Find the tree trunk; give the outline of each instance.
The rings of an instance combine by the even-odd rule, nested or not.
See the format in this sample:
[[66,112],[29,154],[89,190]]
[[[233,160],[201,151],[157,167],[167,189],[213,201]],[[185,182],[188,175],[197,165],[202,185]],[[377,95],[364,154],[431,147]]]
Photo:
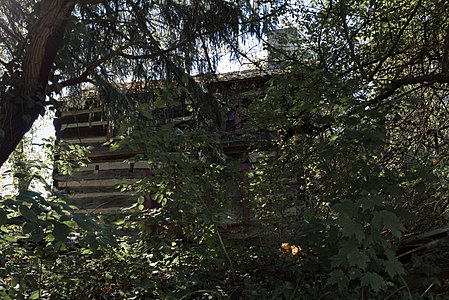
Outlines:
[[25,53],[22,64],[22,73],[15,75],[10,88],[1,94],[0,121],[0,166],[2,166],[19,143],[23,136],[31,127],[34,122],[44,110],[44,104],[47,91],[48,81],[55,57],[62,40],[67,21],[74,7],[74,1],[70,0],[43,0],[41,3],[39,16],[37,20],[31,27],[26,38],[28,42],[23,52]]

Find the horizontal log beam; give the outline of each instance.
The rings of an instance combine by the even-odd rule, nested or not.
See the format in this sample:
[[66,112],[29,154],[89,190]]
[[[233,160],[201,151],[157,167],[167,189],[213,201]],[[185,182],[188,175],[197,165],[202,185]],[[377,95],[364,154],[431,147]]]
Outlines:
[[96,170],[91,170],[74,172],[72,176],[62,175],[55,175],[54,179],[60,182],[65,181],[90,180],[95,179],[114,179],[121,178],[134,179],[141,178],[145,177],[146,171],[145,169],[132,169],[132,171],[128,165],[127,169]]
[[[102,162],[89,164],[88,166],[80,168],[80,171],[83,171],[94,170],[98,167],[99,170],[103,170],[122,169],[129,169],[130,163],[132,162],[125,162],[122,160],[114,160],[116,161]],[[145,161],[138,161],[134,163],[134,169],[144,169],[148,168],[148,163]]]
[[56,118],[53,122],[56,128],[59,125],[65,124],[78,123],[97,121],[102,121],[107,122],[104,120],[102,120],[103,117],[101,112],[95,112],[91,113],[87,113],[66,115],[65,116]]
[[134,204],[129,195],[123,195],[115,196],[105,195],[101,197],[88,197],[84,198],[74,199],[71,201],[75,204],[81,209],[85,209],[90,210],[94,209],[117,208],[121,208],[128,207]]
[[56,132],[56,136],[61,139],[85,138],[99,137],[106,136],[107,130],[106,126],[99,125],[101,126],[83,127],[67,128],[67,129]]
[[113,185],[111,186],[88,186],[68,187],[57,187],[62,190],[69,195],[78,194],[100,193],[114,193],[119,192],[121,193],[119,189],[116,188],[118,187]]
[[101,144],[107,142],[107,139],[106,134],[105,136],[97,137],[92,137],[88,138],[84,137],[71,138],[67,138],[61,139],[65,142],[71,144],[82,144],[86,146],[87,146],[90,144]]
[[99,180],[88,180],[70,181],[66,181],[58,182],[58,187],[63,188],[67,187],[69,188],[73,187],[102,186],[112,186],[120,184],[126,184],[133,183],[137,180],[135,179],[103,179]]
[[86,108],[88,109],[75,110],[65,111],[61,111],[60,114],[61,117],[64,117],[78,115],[86,114],[88,115],[92,113],[98,112],[102,112],[102,108],[90,108],[92,109]]
[[83,193],[79,193],[71,194],[68,196],[72,199],[92,199],[96,198],[117,197],[122,197],[127,199],[133,195],[133,193],[131,192],[124,192],[117,191],[113,192],[99,192]]
[[96,126],[100,126],[104,127],[107,126],[107,122],[105,121],[100,121],[102,120],[98,121],[92,121],[80,122],[66,123],[61,125],[60,131],[62,131],[69,128],[80,128],[84,127],[87,128],[91,128]]
[[110,152],[96,153],[92,153],[88,155],[91,160],[94,161],[98,162],[103,161],[108,161],[112,159],[119,159],[123,160],[130,159],[138,154],[139,154],[143,153],[140,151],[108,151]]

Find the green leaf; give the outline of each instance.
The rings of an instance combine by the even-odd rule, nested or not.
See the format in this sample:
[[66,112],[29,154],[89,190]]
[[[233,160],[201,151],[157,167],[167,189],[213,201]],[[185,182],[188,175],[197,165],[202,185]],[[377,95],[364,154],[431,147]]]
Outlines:
[[22,228],[22,232],[25,234],[31,234],[34,230],[37,225],[34,223],[28,223],[28,222],[24,224]]
[[39,299],[40,293],[40,291],[38,290],[36,290],[34,291],[30,294],[29,300],[30,299],[32,300]]
[[138,204],[144,204],[145,200],[145,197],[143,196],[139,196],[137,200]]
[[331,263],[331,267],[334,268],[346,265],[347,261],[346,257],[339,254],[335,255],[330,258]]
[[390,249],[388,249],[385,253],[387,256],[388,260],[384,261],[385,269],[388,274],[392,277],[396,276],[397,275],[401,275],[405,273],[402,263],[397,259],[395,253]]
[[352,268],[349,272],[349,279],[352,280],[358,279],[362,276],[362,272],[361,270],[356,268]]
[[2,225],[6,224],[7,220],[7,215],[5,211],[4,210],[0,210],[0,225]]
[[349,200],[345,200],[340,203],[335,204],[334,208],[337,212],[342,213],[348,216],[353,216],[357,214],[359,208],[359,204]]
[[96,227],[97,229],[97,224],[91,219],[82,214],[74,214],[73,219],[77,224],[79,227],[87,231],[93,231]]
[[13,243],[17,242],[17,238],[18,240],[17,236],[5,235],[3,235],[2,238],[6,241],[12,243]]
[[328,140],[330,141],[328,142],[332,142],[331,143],[336,141],[339,137],[339,135],[334,135],[330,136]]
[[365,270],[367,266],[367,264],[370,260],[370,259],[367,255],[363,253],[358,249],[354,249],[350,252],[347,255],[348,262],[350,266],[357,266],[362,269]]
[[382,215],[384,223],[384,225],[391,229],[392,233],[392,235],[398,238],[400,238],[401,235],[405,228],[397,216],[397,215],[392,212],[384,210],[383,212],[382,210]]
[[362,225],[350,219],[345,217],[338,220],[337,221],[338,224],[342,226],[342,236],[351,238],[349,237],[355,236],[358,242],[361,242],[365,237],[364,229]]
[[42,240],[45,236],[45,234],[42,228],[38,226],[35,226],[34,230],[31,233],[31,238],[35,243],[42,241]]
[[59,241],[60,241],[64,242],[67,238],[70,232],[70,228],[66,225],[61,223],[55,223],[54,226],[53,233],[52,233],[55,238]]
[[378,228],[379,230],[383,226],[384,226],[390,229],[393,236],[399,238],[404,230],[405,230],[405,228],[397,216],[397,215],[390,211],[384,210],[380,211],[374,212],[373,213],[372,225]]
[[30,202],[34,202],[34,200],[35,198],[40,200],[46,202],[45,200],[40,193],[32,191],[25,191],[21,193],[20,194],[17,198],[23,200]]
[[373,195],[373,196],[366,197],[361,200],[361,204],[363,211],[369,210],[370,211],[374,210],[376,206],[378,206],[382,205],[382,197],[381,197],[377,195]]
[[183,84],[187,86],[189,82],[190,79],[188,75],[186,74],[182,74],[182,75],[181,79]]
[[92,234],[88,234],[85,239],[85,242],[89,245],[91,249],[94,249],[98,248],[99,244],[96,235]]
[[367,272],[366,274],[362,276],[361,281],[361,285],[364,286],[369,286],[374,292],[378,292],[386,286],[384,279],[379,275],[377,273]]
[[333,270],[329,275],[329,277],[327,281],[327,284],[332,285],[336,284],[340,290],[341,290],[345,289],[348,285],[349,281],[348,277],[340,270]]
[[25,205],[21,205],[19,208],[19,210],[22,216],[27,220],[31,222],[36,223],[38,219],[38,218],[35,212],[26,206]]
[[5,291],[0,291],[0,295],[1,299],[6,300],[10,300],[12,299],[8,294],[7,295]]

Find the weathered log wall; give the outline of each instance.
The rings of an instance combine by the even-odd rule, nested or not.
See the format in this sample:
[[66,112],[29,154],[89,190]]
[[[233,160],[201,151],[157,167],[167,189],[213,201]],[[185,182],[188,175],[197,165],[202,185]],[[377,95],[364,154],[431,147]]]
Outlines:
[[54,122],[56,129],[56,135],[59,140],[66,143],[93,147],[88,156],[91,163],[74,172],[71,176],[55,173],[54,177],[55,185],[67,193],[72,200],[82,209],[101,211],[131,206],[134,202],[130,199],[133,191],[122,192],[118,189],[119,185],[132,183],[144,177],[148,164],[142,161],[133,162],[132,157],[139,153],[128,149],[111,151],[109,146],[105,144],[112,135],[112,125],[102,118],[102,108],[96,107],[94,99],[87,103],[86,107],[82,109],[62,111]]
[[[104,210],[131,206],[134,202],[130,199],[133,191],[121,192],[115,188],[121,184],[131,183],[144,177],[148,174],[148,163],[141,161],[133,162],[132,158],[140,151],[125,150],[111,151],[108,146],[104,144],[112,135],[112,126],[102,116],[102,109],[95,104],[95,96],[81,109],[74,109],[61,112],[55,122],[57,139],[69,143],[93,147],[89,156],[91,163],[77,171],[71,176],[65,176],[57,173],[54,175],[55,185],[69,194],[72,199],[77,201],[81,208],[92,210]],[[242,186],[248,185],[246,174],[250,168],[247,152],[250,144],[263,144],[271,137],[265,136],[250,140],[244,134],[242,121],[238,111],[246,103],[251,100],[245,93],[260,89],[267,80],[266,74],[245,72],[221,75],[210,82],[208,90],[229,103],[233,107],[223,130],[222,144],[224,152],[229,156],[239,158],[246,157],[247,161],[242,165]],[[247,189],[245,186],[239,193],[241,207],[237,209],[242,212],[241,216],[244,223],[248,223],[250,219],[249,200]],[[193,116],[182,115],[182,121],[189,121]]]

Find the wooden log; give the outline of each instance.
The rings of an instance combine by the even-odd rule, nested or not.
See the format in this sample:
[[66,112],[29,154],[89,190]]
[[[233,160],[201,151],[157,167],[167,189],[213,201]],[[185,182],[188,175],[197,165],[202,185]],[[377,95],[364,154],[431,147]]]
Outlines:
[[[109,150],[109,146],[104,144],[106,143],[105,142],[97,143],[81,143],[76,142],[72,143],[69,143],[70,144],[74,144],[85,147],[91,147],[93,148],[92,151],[95,151],[96,148],[104,148]],[[60,146],[65,147],[66,150],[68,148],[63,144]],[[64,142],[67,142],[67,140],[64,140]]]
[[135,179],[103,179],[99,180],[90,180],[68,181],[64,181],[58,182],[58,187],[62,188],[69,187],[67,188],[76,187],[99,186],[113,186],[119,184],[125,183],[126,184],[133,183],[137,180]]
[[131,192],[124,192],[117,191],[113,192],[99,192],[83,193],[79,193],[71,194],[68,196],[72,199],[85,199],[90,198],[88,199],[98,198],[122,196],[122,197],[127,198],[131,197],[134,194]]
[[90,196],[84,198],[72,199],[72,202],[77,205],[81,209],[86,209],[90,210],[94,209],[117,208],[121,208],[128,207],[134,204],[134,201],[132,200],[130,195],[119,195],[111,196],[106,194],[100,197],[99,196],[95,197],[88,197]]
[[137,169],[131,168],[131,165],[128,165],[128,168],[118,169],[106,169],[102,170],[98,168],[98,170],[91,170],[74,172],[72,176],[62,175],[56,174],[53,179],[60,181],[58,182],[65,181],[88,180],[95,179],[103,179],[132,178],[143,178],[145,175],[145,169]]
[[74,122],[61,124],[61,126],[60,130],[62,131],[69,128],[79,128],[84,127],[91,128],[95,126],[102,126],[106,127],[108,122],[99,120],[98,121],[94,121],[88,122],[90,121],[84,122]]
[[99,125],[101,126],[86,127],[82,127],[68,128],[67,129],[56,132],[56,136],[61,139],[79,138],[83,138],[100,137],[105,136],[106,138],[106,128],[107,127]]
[[63,118],[69,116],[79,115],[86,114],[90,114],[98,112],[102,112],[102,108],[85,108],[87,109],[74,110],[66,111],[62,111],[60,114],[61,118]]
[[122,160],[110,160],[112,161],[105,162],[93,163],[88,165],[88,166],[80,168],[80,171],[85,171],[92,170],[92,171],[98,168],[98,170],[103,170],[122,169],[129,169],[131,163],[134,163],[134,169],[144,169],[148,168],[148,162],[144,161],[131,162],[127,162]]
[[107,193],[111,193],[120,192],[117,185],[114,185],[110,186],[88,186],[68,187],[58,187],[66,193],[70,195],[75,194],[79,194],[86,193],[84,194],[93,193],[102,193],[106,194]]
[[109,145],[105,145],[104,143],[102,144],[85,144],[94,148],[91,150],[91,154],[107,154],[108,152],[117,153],[140,153],[144,151],[142,150],[135,150],[128,147],[124,147],[117,150],[110,150],[110,149]]
[[128,160],[132,160],[136,155],[141,154],[141,151],[110,151],[112,152],[98,153],[92,153],[87,156],[91,159],[92,163],[104,162],[114,160],[123,160],[121,161]]
[[[79,145],[85,147],[91,147],[90,152],[86,155],[94,162],[104,161],[119,160],[124,160],[129,159],[143,152],[143,150],[134,150],[128,147],[124,147],[120,149],[116,150],[111,150],[109,145],[104,143],[106,143],[105,138],[101,137],[102,138],[90,138],[86,139],[84,138],[78,139],[84,142],[84,143],[78,143],[73,139],[68,140],[64,140],[65,142],[69,141],[69,144],[74,144]],[[99,140],[104,141],[101,143],[95,142]],[[94,143],[86,143],[88,141],[94,141]],[[61,145],[64,147],[64,144]]]
[[102,136],[96,137],[88,137],[90,138],[82,137],[62,138],[60,139],[67,143],[72,144],[82,144],[86,146],[92,144],[104,143],[108,141],[107,140],[106,135]]
[[106,122],[106,120],[103,120],[103,116],[101,112],[91,112],[93,113],[88,113],[69,115],[62,117],[57,118],[53,120],[53,124],[56,126],[60,126],[64,124],[79,123],[101,121]]

